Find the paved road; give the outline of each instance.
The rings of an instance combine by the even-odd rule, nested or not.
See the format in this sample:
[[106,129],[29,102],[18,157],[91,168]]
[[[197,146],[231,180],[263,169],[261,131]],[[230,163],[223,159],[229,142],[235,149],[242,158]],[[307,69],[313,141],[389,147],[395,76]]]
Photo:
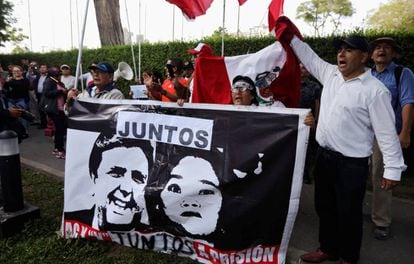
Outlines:
[[[394,198],[393,207],[394,222],[392,228],[394,237],[387,241],[379,241],[372,238],[372,225],[369,218],[370,204],[371,194],[367,193],[364,205],[364,233],[360,264],[410,264],[414,263],[414,201]],[[304,185],[302,189],[302,196],[299,210],[292,234],[288,255],[287,263],[300,263],[297,258],[306,251],[315,250],[318,246],[317,236],[318,224],[317,217],[314,210],[313,197],[313,185]],[[20,144],[20,149],[22,166],[28,167],[59,178],[63,179],[65,162],[52,156],[53,144],[52,138],[43,135],[43,130],[39,130],[34,127],[30,127],[30,137]],[[328,264],[337,262],[325,262]]]

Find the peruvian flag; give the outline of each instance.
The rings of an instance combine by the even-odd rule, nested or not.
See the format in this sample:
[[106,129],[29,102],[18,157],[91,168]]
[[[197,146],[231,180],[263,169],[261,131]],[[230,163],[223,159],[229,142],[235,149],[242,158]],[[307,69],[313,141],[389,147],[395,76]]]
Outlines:
[[192,20],[196,18],[197,16],[204,15],[210,6],[213,1],[214,0],[166,0],[171,3],[175,5],[181,9],[183,13],[187,18],[188,19]]
[[[196,61],[192,100],[193,103],[206,103],[229,104],[232,102],[231,95],[231,87],[233,78],[238,75],[247,76],[251,78],[256,84],[257,89],[262,99],[268,98],[269,90],[275,100],[281,101],[287,107],[297,107],[299,102],[300,88],[300,73],[298,61],[292,50],[286,50],[280,42],[276,41],[274,43],[255,53],[251,54],[225,57],[211,56],[199,56]],[[267,82],[268,87],[262,85]],[[270,76],[277,77],[273,80]]]
[[[190,20],[194,20],[197,16],[204,15],[210,6],[213,1],[214,0],[165,0],[175,5],[180,8],[185,16]],[[238,0],[240,6],[244,4],[247,0]]]
[[269,12],[268,13],[268,27],[270,32],[274,30],[276,26],[277,19],[281,16],[283,15],[283,10],[284,0],[272,0],[268,8]]

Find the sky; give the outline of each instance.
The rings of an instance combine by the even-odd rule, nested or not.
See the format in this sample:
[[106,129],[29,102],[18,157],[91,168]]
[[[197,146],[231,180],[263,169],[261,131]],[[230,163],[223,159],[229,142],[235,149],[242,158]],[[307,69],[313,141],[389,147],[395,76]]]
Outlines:
[[[267,34],[267,8],[271,0],[249,0],[240,7],[240,13],[238,17],[238,0],[215,0],[205,14],[192,21],[187,20],[178,8],[164,0],[119,0],[122,26],[134,34],[132,42],[136,44],[138,35],[151,42],[176,40],[181,41],[198,40],[205,36],[209,36],[223,24],[223,5],[225,1],[225,27],[229,33],[236,33],[238,28],[242,34],[248,35],[258,31]],[[30,38],[22,44],[34,52],[47,52],[51,50],[66,50],[79,47],[83,25],[86,18],[83,47],[98,48],[100,45],[93,0],[8,0],[15,5],[13,14],[17,21],[14,26],[22,29],[24,34]],[[355,27],[364,27],[367,16],[376,10],[381,4],[385,4],[389,0],[351,0],[356,13],[352,17],[344,19],[342,29],[351,29]],[[284,14],[294,22],[304,35],[313,35],[313,29],[301,20],[295,18],[298,5],[306,0],[284,0]],[[14,48],[6,43],[6,47],[0,48],[0,53],[8,53]]]

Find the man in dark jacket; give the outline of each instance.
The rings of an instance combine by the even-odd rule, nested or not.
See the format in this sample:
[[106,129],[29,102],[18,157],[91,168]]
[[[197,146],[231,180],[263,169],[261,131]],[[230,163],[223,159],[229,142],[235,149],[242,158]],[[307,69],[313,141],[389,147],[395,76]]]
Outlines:
[[36,96],[39,108],[40,122],[39,129],[45,129],[47,125],[47,121],[46,114],[42,109],[41,103],[43,94],[43,86],[45,79],[46,81],[48,70],[48,66],[44,64],[43,64],[41,65],[40,66],[39,71],[37,74],[36,78],[33,80],[31,89],[35,91]]

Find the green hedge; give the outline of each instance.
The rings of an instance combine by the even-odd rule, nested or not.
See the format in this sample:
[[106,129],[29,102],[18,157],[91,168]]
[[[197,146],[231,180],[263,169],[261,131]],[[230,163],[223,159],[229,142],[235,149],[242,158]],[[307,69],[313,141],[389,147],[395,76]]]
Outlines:
[[[165,63],[168,58],[179,57],[185,60],[189,60],[190,56],[185,50],[193,48],[197,45],[197,42],[178,42],[154,43],[143,43],[141,47],[141,71],[154,69],[162,72]],[[57,66],[64,63],[70,65],[74,71],[77,62],[78,50],[73,50],[69,51],[57,51],[46,53],[0,54],[0,60],[4,68],[9,63],[20,64],[20,59],[26,57],[51,66]],[[133,68],[133,64],[130,45],[112,47],[105,47],[97,49],[84,49],[82,59],[86,72],[86,66],[96,61],[105,61],[111,63],[115,69],[120,61],[125,61]],[[230,56],[256,52],[270,44],[276,39],[271,36],[263,37],[227,37],[225,40],[225,55]],[[414,34],[409,34],[405,33],[399,34],[384,34],[376,32],[364,33],[369,41],[381,36],[391,36],[400,44],[403,50],[403,56],[396,62],[414,69]],[[322,58],[332,63],[336,62],[336,52],[332,45],[333,39],[342,36],[331,36],[322,38],[306,37],[305,40]],[[217,56],[221,54],[221,39],[210,37],[200,41],[211,44]],[[124,92],[128,92],[128,85],[133,81],[120,80],[119,85]],[[134,54],[136,62],[138,64],[138,46],[134,45]]]

